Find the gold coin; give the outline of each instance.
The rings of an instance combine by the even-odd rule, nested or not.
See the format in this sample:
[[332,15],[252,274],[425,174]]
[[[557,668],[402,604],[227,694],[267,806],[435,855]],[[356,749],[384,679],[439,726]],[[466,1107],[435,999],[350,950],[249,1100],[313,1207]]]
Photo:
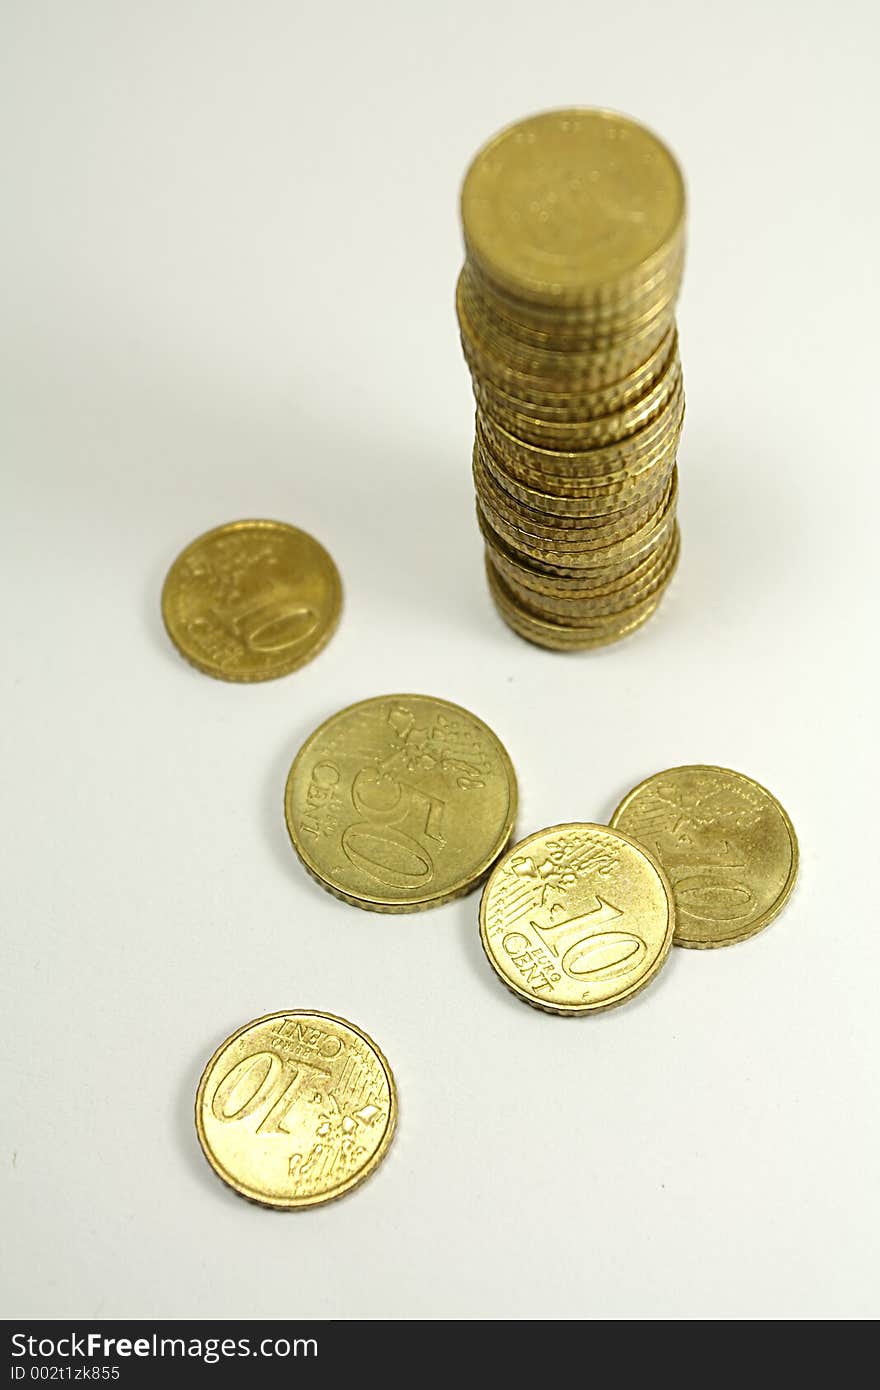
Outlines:
[[722,947],[748,938],[769,924],[781,910],[793,891],[798,869],[798,844],[791,821],[779,802],[762,785],[743,775],[722,767],[696,765],[673,768],[646,779],[629,793],[615,811],[610,824],[645,844],[663,865],[672,883],[677,915],[675,945],[698,948]]
[[473,260],[468,258],[462,271],[462,301],[469,321],[479,336],[507,346],[514,355],[528,354],[537,348],[539,354],[565,352],[587,355],[621,345],[625,339],[640,336],[658,315],[671,313],[681,285],[684,260],[684,243],[682,235],[675,253],[657,274],[639,284],[638,289],[617,301],[611,300],[586,312],[583,307],[571,309],[557,303],[547,307],[512,297],[487,280]]
[[556,623],[576,623],[600,620],[606,615],[610,622],[616,615],[643,604],[664,590],[677,563],[680,543],[679,529],[676,525],[668,543],[658,553],[662,560],[645,577],[639,572],[625,585],[619,583],[616,591],[610,593],[590,592],[576,597],[542,594],[519,583],[499,566],[491,553],[487,551],[487,561],[496,572],[500,588],[525,610],[537,618]]
[[[556,510],[557,495],[553,492],[524,488],[515,474],[508,472],[476,439],[472,457],[472,470],[477,496],[504,514],[509,512],[507,519],[530,529],[536,523],[555,532],[588,528],[626,526],[633,515],[645,508],[658,507],[671,486],[674,463],[669,463],[666,477],[659,473],[652,489],[610,498],[598,493],[563,499],[564,510]],[[517,491],[509,487],[510,482]]]
[[[536,535],[533,529],[511,526],[499,513],[480,500],[479,505],[491,525],[510,547],[525,558],[537,561],[550,568],[557,567],[567,573],[582,567],[590,570],[627,557],[642,547],[648,523],[628,534],[612,535],[597,534],[593,540],[586,533],[582,542],[575,543],[569,532],[566,537],[568,544],[563,545]],[[664,535],[671,527],[672,520],[663,524]]]
[[583,518],[585,513],[597,517],[630,510],[648,498],[658,495],[669,485],[675,469],[678,441],[677,436],[664,449],[646,457],[637,464],[602,478],[571,480],[542,475],[500,457],[487,442],[478,416],[475,442],[481,465],[512,497],[534,511],[560,517]]
[[592,570],[585,569],[565,573],[542,566],[540,562],[514,551],[491,527],[477,507],[477,516],[481,531],[500,572],[540,593],[573,597],[582,597],[594,592],[616,591],[618,587],[626,585],[630,577],[637,577],[658,562],[659,554],[669,543],[670,536],[660,535],[649,542],[638,555],[625,557],[610,564],[604,564]]
[[679,542],[679,533],[677,525],[669,539],[656,550],[624,573],[600,574],[596,582],[576,588],[571,587],[564,581],[526,571],[523,566],[512,563],[508,555],[486,543],[486,554],[491,564],[513,593],[517,594],[525,607],[534,607],[537,612],[545,605],[550,612],[557,601],[561,606],[556,610],[560,613],[575,611],[572,605],[589,601],[613,603],[631,592],[648,588],[657,574],[661,571]]
[[622,539],[640,530],[651,518],[664,510],[674,483],[674,476],[652,492],[623,509],[595,511],[586,499],[579,514],[559,513],[532,507],[506,489],[506,478],[500,478],[488,467],[485,456],[475,449],[472,469],[477,499],[499,529],[507,528],[522,534],[523,540],[567,548],[571,545],[577,549],[583,542],[585,548],[617,539]]
[[656,609],[656,605],[648,608],[635,620],[614,630],[609,630],[599,637],[569,636],[570,630],[562,627],[552,628],[547,624],[537,628],[526,618],[501,605],[498,601],[497,595],[493,594],[497,610],[507,626],[521,638],[545,650],[561,652],[577,652],[598,650],[618,642],[630,636],[648,621]]
[[478,400],[488,414],[502,417],[511,416],[519,412],[548,421],[570,422],[577,419],[591,419],[617,411],[639,398],[659,380],[673,351],[677,351],[676,331],[673,325],[653,352],[634,370],[606,386],[575,394],[563,392],[552,393],[538,392],[533,400],[529,391],[519,395],[479,377],[474,378],[474,389]]
[[672,306],[660,305],[622,337],[593,338],[576,349],[545,347],[514,339],[475,314],[466,289],[460,279],[456,297],[456,308],[464,354],[475,371],[503,384],[510,383],[513,389],[528,389],[534,392],[587,389],[606,385],[635,369],[666,335],[673,320]]
[[678,354],[674,353],[663,374],[644,395],[626,406],[607,415],[577,418],[566,421],[546,421],[538,414],[528,415],[519,410],[508,413],[480,402],[484,414],[494,418],[501,426],[518,439],[541,448],[555,449],[570,452],[599,448],[625,441],[645,428],[663,412],[674,395],[681,379],[681,370]]
[[502,619],[517,635],[547,650],[564,651],[579,651],[594,650],[614,643],[632,634],[652,616],[663,594],[656,595],[652,601],[641,606],[634,612],[625,612],[613,615],[613,621],[604,625],[583,626],[575,628],[559,622],[551,622],[534,617],[528,610],[512,601],[505,593],[492,572],[487,575],[491,596]]
[[665,146],[644,127],[620,115],[605,110],[573,109],[543,113],[505,128],[478,153],[466,176],[462,192],[462,218],[468,251],[488,279],[519,298],[564,303],[591,304],[619,298],[622,286],[636,285],[651,277],[652,267],[666,260],[680,233],[684,214],[684,185],[676,161]]
[[509,756],[492,730],[469,711],[447,701],[421,695],[389,695],[369,699],[342,710],[319,727],[304,744],[291,767],[285,794],[286,821],[292,844],[306,868],[325,889],[353,905],[372,910],[401,913],[437,905],[468,892],[482,880],[509,841],[517,811],[517,782]]
[[628,577],[643,575],[646,567],[658,563],[661,552],[667,549],[676,528],[675,522],[665,537],[645,548],[638,554],[616,559],[613,563],[592,569],[571,570],[535,569],[531,557],[517,556],[498,539],[478,514],[484,537],[501,574],[512,573],[513,580],[525,574],[527,586],[535,587],[539,593],[558,594],[571,597],[583,597],[604,592],[616,592],[617,586],[624,586]]
[[633,632],[653,614],[671,581],[677,560],[676,554],[662,583],[647,597],[617,611],[588,614],[578,621],[556,617],[543,617],[525,605],[510,591],[487,562],[487,579],[492,597],[502,616],[514,630],[537,644],[553,649],[585,650],[617,641]]
[[494,870],[484,890],[480,908],[480,936],[489,961],[503,982],[519,997],[532,1005],[559,1014],[591,1013],[623,1003],[648,984],[665,961],[671,948],[675,918],[670,886],[662,868],[640,844],[617,831],[589,823],[558,825],[531,835],[511,848]]
[[636,472],[659,454],[677,445],[684,411],[684,394],[679,373],[671,396],[654,418],[635,433],[625,438],[579,450],[561,450],[530,444],[509,431],[480,409],[477,413],[480,441],[498,458],[540,478],[559,480],[559,485],[605,482],[615,475]]
[[247,520],[225,524],[198,537],[176,559],[167,576],[162,593],[162,614],[169,636],[184,658],[204,673],[231,682],[257,682],[286,675],[310,660],[324,647],[335,629],[341,608],[341,584],[337,568],[326,550],[308,533],[277,521]]
[[508,526],[497,512],[489,515],[483,501],[478,498],[478,512],[486,516],[493,530],[503,538],[512,549],[539,562],[550,571],[560,570],[567,574],[582,568],[587,570],[614,564],[618,561],[630,559],[633,564],[658,537],[665,539],[675,523],[676,490],[674,486],[665,504],[658,510],[638,529],[622,537],[599,536],[596,546],[584,545],[579,547],[543,542],[520,529]]
[[219,1177],[247,1199],[272,1208],[295,1209],[330,1201],[349,1191],[370,1175],[388,1151],[397,1119],[397,1096],[393,1076],[383,1053],[364,1032],[340,1017],[313,1011],[297,1010],[270,1014],[246,1024],[221,1044],[206,1066],[199,1085],[195,1109],[196,1130],[206,1158]]

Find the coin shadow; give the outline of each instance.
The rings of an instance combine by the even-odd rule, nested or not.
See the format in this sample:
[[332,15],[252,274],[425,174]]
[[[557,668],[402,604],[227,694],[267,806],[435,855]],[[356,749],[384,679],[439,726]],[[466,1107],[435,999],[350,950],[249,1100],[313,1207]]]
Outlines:
[[[481,541],[473,515],[474,503],[467,461],[442,444],[375,435],[372,439],[334,437],[325,430],[321,443],[323,490],[312,477],[297,506],[267,508],[282,520],[304,527],[326,545],[341,571],[345,607],[358,607],[369,621],[381,613],[437,632],[439,623],[451,634],[466,627],[485,629],[492,608],[473,602],[485,590]],[[139,606],[142,625],[152,650],[161,652],[166,662],[182,663],[165,631],[160,607],[165,576],[176,555],[193,537],[171,531],[168,545],[158,544],[142,588]],[[269,468],[265,479],[253,478],[253,503],[244,509],[248,515],[262,515],[267,509],[259,497],[277,492],[277,482]],[[209,507],[195,529],[201,531],[235,518]],[[346,465],[353,456],[362,464],[355,470]],[[377,502],[377,489],[381,480],[381,506]],[[299,452],[311,453],[297,440]],[[296,474],[291,494],[296,498]]]
[[[216,1197],[219,1189],[223,1189],[221,1194],[224,1199],[235,1199],[235,1194],[225,1188],[211,1171],[200,1149],[194,1119],[194,1104],[200,1078],[205,1061],[212,1053],[214,1044],[207,1042],[198,1057],[193,1059],[182,1072],[175,1092],[172,1119],[174,1145],[180,1152],[189,1174],[201,1190]],[[233,1032],[238,1023],[230,1021],[227,1033]]]
[[159,655],[166,666],[182,667],[194,675],[198,674],[183,659],[176,650],[166,632],[162,618],[161,599],[165,576],[174,557],[172,553],[163,556],[157,554],[149,566],[149,573],[143,582],[140,607],[142,629],[152,651]]
[[486,994],[495,1000],[516,1009],[522,1007],[512,993],[501,985],[494,974],[482,946],[479,927],[479,905],[483,884],[474,892],[457,900],[453,906],[457,917],[459,937],[469,970],[480,982]]
[[634,777],[628,782],[619,784],[619,794],[611,796],[603,802],[601,813],[598,817],[598,823],[602,825],[610,825],[612,815],[625,797],[640,780],[644,776],[649,776],[653,769],[647,769],[644,773]]
[[[687,577],[687,592],[707,620],[720,621],[732,602],[742,603],[752,595],[764,603],[809,561],[810,535],[806,490],[794,492],[769,451],[763,459],[761,437],[743,437],[730,428],[721,435],[704,419],[690,419],[678,456],[683,483],[678,512],[682,533],[682,558],[677,575]],[[743,457],[750,461],[747,471],[741,466]]]
[[285,822],[285,789],[291,765],[297,753],[323,716],[313,716],[296,726],[268,763],[263,780],[259,814],[264,837],[279,868],[283,871],[285,878],[294,878],[304,888],[323,896],[323,892],[305,871],[292,846]]
[[[348,593],[367,609],[366,604],[417,620],[422,631],[432,622],[485,626],[485,615],[474,602],[474,594],[485,588],[482,570],[482,546],[474,514],[474,500],[466,451],[461,458],[441,442],[396,440],[372,440],[373,465],[345,474],[344,487],[334,490],[333,519],[339,546],[338,561]],[[381,505],[377,505],[377,478],[382,478]]]

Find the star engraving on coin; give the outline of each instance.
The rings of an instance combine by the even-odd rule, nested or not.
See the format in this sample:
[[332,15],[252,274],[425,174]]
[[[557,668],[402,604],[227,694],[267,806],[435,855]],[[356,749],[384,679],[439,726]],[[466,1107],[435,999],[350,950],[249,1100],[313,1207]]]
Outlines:
[[306,532],[276,521],[252,520],[229,523],[200,536],[181,553],[168,572],[162,595],[162,614],[169,636],[185,659],[204,673],[232,682],[257,682],[286,675],[313,658],[328,641],[337,624],[341,606],[341,583],[336,566],[324,548]]
[[356,1026],[332,1014],[298,1010],[267,1015],[243,1026],[222,1043],[205,1067],[196,1096],[195,1118],[198,1137],[208,1162],[219,1176],[237,1192],[255,1202],[280,1209],[296,1209],[336,1199],[364,1180],[384,1157],[393,1136],[397,1111],[396,1087],[388,1063],[375,1043]]
[[747,939],[767,926],[783,908],[793,890],[797,874],[799,853],[796,835],[788,815],[773,795],[753,779],[723,767],[695,765],[670,769],[650,777],[633,789],[615,810],[610,823],[645,845],[662,863],[672,883],[677,919],[675,945],[699,948],[720,947]]
[[325,722],[308,738],[292,764],[285,792],[285,818],[293,846],[308,871],[327,890],[353,905],[384,912],[406,912],[437,905],[469,891],[483,878],[509,841],[517,809],[517,782],[508,754],[492,730],[468,710],[429,696],[404,694],[376,697],[348,707]]
[[484,889],[480,909],[480,932],[484,950],[497,975],[521,1000],[556,1014],[582,1014],[600,1011],[625,1002],[649,983],[669,955],[674,927],[674,911],[669,883],[657,862],[639,845],[623,834],[589,823],[567,823],[539,831],[512,847],[497,864]]

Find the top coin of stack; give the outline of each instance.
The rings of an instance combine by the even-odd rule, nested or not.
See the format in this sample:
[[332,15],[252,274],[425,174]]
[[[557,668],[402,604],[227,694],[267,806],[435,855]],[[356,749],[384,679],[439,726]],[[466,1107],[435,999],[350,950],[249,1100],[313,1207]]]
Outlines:
[[541,114],[505,129],[478,153],[466,176],[461,205],[467,259],[457,286],[457,309],[464,353],[472,375],[478,413],[473,468],[490,588],[502,616],[519,634],[547,647],[566,649],[597,646],[624,636],[651,615],[671,577],[678,555],[676,452],[685,408],[673,311],[683,268],[685,194],[680,170],[664,144],[639,124],[608,111],[576,109]]

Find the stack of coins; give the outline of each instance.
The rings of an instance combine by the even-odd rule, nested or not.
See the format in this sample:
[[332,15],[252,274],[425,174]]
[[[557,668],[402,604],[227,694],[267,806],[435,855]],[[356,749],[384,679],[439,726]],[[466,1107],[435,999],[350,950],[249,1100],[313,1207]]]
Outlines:
[[675,159],[650,131],[623,117],[602,110],[567,110],[539,115],[505,129],[477,155],[466,177],[461,197],[466,259],[457,287],[457,309],[464,353],[472,375],[477,408],[473,471],[490,588],[501,615],[517,633],[544,646],[564,650],[604,645],[634,630],[653,613],[674,572],[679,552],[676,453],[685,409],[674,312],[684,257],[684,185]]

